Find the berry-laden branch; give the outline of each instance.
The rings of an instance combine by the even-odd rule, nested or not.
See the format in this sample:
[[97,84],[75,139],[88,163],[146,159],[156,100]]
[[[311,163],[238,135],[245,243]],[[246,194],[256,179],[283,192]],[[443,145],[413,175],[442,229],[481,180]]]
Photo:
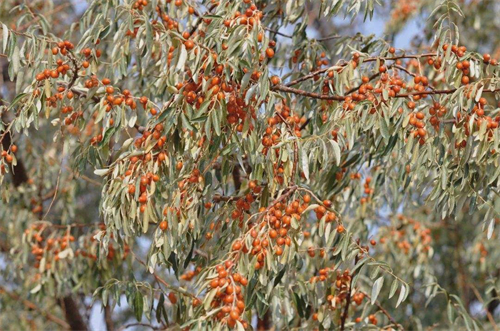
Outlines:
[[[343,312],[341,316],[341,331],[345,331],[345,324],[347,320],[349,313],[349,309],[351,301],[352,290],[353,280],[355,275],[354,272],[351,276],[349,283],[348,291],[347,293],[345,307]],[[358,262],[358,256],[357,257],[356,255],[354,264],[355,266]]]
[[[377,301],[376,299],[375,304],[379,309],[388,319],[392,324],[393,325],[399,329],[404,330],[404,329],[401,324],[397,323],[397,322],[386,309],[382,306],[378,300]],[[359,292],[362,293],[363,293],[365,297],[367,297],[371,302],[371,296],[366,293],[367,292],[361,291]]]
[[311,92],[290,87],[283,85],[279,84],[272,87],[273,90],[278,91],[309,97],[316,99],[327,100],[343,101],[347,97],[335,95],[327,95]]
[[[329,95],[316,93],[289,87],[282,85],[276,85],[272,87],[273,90],[300,95],[306,97],[310,97],[316,99],[327,100],[342,101],[346,100],[347,96],[333,95]],[[451,94],[455,93],[459,89],[455,88],[456,89],[429,90],[431,91],[417,91],[398,94],[395,95],[394,98],[407,98],[411,96],[423,96],[436,95]],[[495,93],[500,92],[500,88],[495,89],[484,89],[481,93]]]
[[[413,55],[405,55],[386,57],[377,57],[361,58],[358,53],[355,58],[359,58],[362,63],[381,61],[395,61],[403,59],[417,59],[431,57],[435,57],[438,53],[426,53],[418,55],[419,54]],[[338,71],[344,69],[351,62],[345,62],[345,63],[317,70],[311,73],[291,81],[285,84],[288,87],[290,87],[304,81],[315,78],[319,75],[329,71]]]

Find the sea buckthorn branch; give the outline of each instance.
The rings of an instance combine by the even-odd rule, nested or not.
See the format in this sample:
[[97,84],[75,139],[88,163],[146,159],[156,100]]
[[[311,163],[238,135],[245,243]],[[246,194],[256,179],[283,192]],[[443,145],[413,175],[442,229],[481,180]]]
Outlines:
[[[363,58],[358,55],[358,57],[362,63],[381,61],[396,61],[402,59],[417,59],[429,57],[433,57],[437,56],[437,53],[423,53],[425,54],[391,56],[389,57],[373,57]],[[290,87],[306,80],[312,79],[321,74],[329,71],[336,70],[341,70],[345,67],[351,63],[346,61],[345,63],[317,70],[311,73],[291,81],[285,84],[288,87]]]
[[285,34],[273,29],[266,27],[262,28],[267,31],[271,32],[275,34],[286,38],[291,38],[289,39],[293,38],[293,36]]
[[[289,87],[282,85],[276,85],[271,89],[275,90],[298,95],[306,97],[310,97],[316,99],[326,100],[343,101],[346,99],[346,96],[334,95],[329,95],[316,93]],[[452,89],[445,89],[425,91],[416,91],[398,94],[395,95],[394,98],[406,98],[412,96],[420,96],[439,95],[452,94],[456,92],[458,88]],[[495,89],[484,89],[481,93],[495,93],[500,92],[500,87]]]
[[131,252],[131,253],[135,260],[139,262],[142,265],[149,270],[149,271],[157,281],[164,285],[168,289],[192,298],[193,299],[197,299],[197,297],[196,296],[185,289],[180,287],[175,286],[169,283],[159,276],[154,270],[150,270],[146,263],[142,260],[132,251]]
[[328,95],[311,92],[306,91],[295,88],[289,87],[285,85],[280,85],[280,84],[272,87],[273,90],[278,91],[300,95],[306,97],[310,97],[315,99],[328,100],[343,101],[347,97],[335,95]]
[[[349,310],[351,301],[352,290],[353,280],[355,275],[353,273],[350,278],[348,290],[344,310],[341,316],[341,323],[340,330],[343,331],[345,330],[345,324],[347,320],[349,314]],[[358,262],[358,255],[356,255],[354,264],[355,266]],[[358,271],[359,273],[359,268]]]
[[[378,307],[381,312],[385,315],[392,324],[393,325],[397,328],[401,330],[405,330],[404,329],[401,324],[398,323],[391,315],[380,303],[377,299],[374,304]],[[360,291],[360,293],[363,293],[371,302],[371,296],[367,293],[363,291]]]

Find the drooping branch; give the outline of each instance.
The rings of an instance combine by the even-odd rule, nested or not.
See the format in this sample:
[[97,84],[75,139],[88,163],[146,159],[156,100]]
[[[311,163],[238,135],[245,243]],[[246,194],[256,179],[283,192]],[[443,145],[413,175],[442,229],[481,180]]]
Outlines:
[[[341,326],[340,330],[343,331],[345,330],[345,324],[347,320],[349,313],[349,309],[351,301],[352,289],[354,274],[351,274],[351,278],[349,282],[349,286],[346,298],[346,301],[344,310],[341,316]],[[354,265],[358,264],[358,256],[356,256]]]

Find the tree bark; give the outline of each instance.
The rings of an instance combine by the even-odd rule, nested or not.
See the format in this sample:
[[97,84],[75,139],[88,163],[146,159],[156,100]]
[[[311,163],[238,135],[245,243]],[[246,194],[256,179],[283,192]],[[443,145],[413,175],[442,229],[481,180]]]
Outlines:
[[271,316],[269,310],[268,310],[262,318],[258,318],[257,323],[257,331],[264,331],[271,330],[272,326],[271,320]]
[[87,326],[82,317],[79,311],[77,303],[74,300],[71,295],[70,295],[58,300],[58,303],[64,311],[66,320],[69,325],[72,331],[87,331]]
[[[15,186],[17,187],[24,183],[28,181],[28,176],[22,160],[18,159],[16,165],[12,167],[11,168],[12,179]],[[7,132],[3,137],[2,142],[3,150],[7,150],[9,149],[12,142],[11,132]]]
[[109,300],[106,304],[104,311],[105,322],[107,330],[108,331],[114,331],[114,323],[112,317],[112,311],[110,303],[109,304]]

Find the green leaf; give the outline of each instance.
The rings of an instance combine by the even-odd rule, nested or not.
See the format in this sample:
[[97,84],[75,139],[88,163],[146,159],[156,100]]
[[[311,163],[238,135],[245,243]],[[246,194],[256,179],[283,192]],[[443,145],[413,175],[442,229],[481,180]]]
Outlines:
[[335,160],[336,161],[336,165],[339,166],[341,161],[341,152],[340,148],[338,144],[334,139],[330,140],[331,144],[333,148]]
[[381,276],[375,281],[372,288],[371,297],[371,304],[373,305],[375,302],[380,292],[384,282],[384,280],[383,276]]
[[9,35],[9,31],[6,25],[2,23],[3,41],[3,43],[2,52],[5,53],[7,47]]
[[402,301],[404,301],[407,295],[407,290],[405,285],[404,283],[401,287],[401,291],[396,305],[396,309],[399,306]]
[[137,320],[137,321],[141,321],[142,320],[143,310],[144,305],[143,298],[142,294],[138,291],[135,292],[135,293],[133,309],[134,309],[134,313]]
[[184,65],[186,61],[188,54],[186,49],[184,45],[182,44],[181,46],[179,58],[176,66],[176,70],[182,70],[184,69]]

